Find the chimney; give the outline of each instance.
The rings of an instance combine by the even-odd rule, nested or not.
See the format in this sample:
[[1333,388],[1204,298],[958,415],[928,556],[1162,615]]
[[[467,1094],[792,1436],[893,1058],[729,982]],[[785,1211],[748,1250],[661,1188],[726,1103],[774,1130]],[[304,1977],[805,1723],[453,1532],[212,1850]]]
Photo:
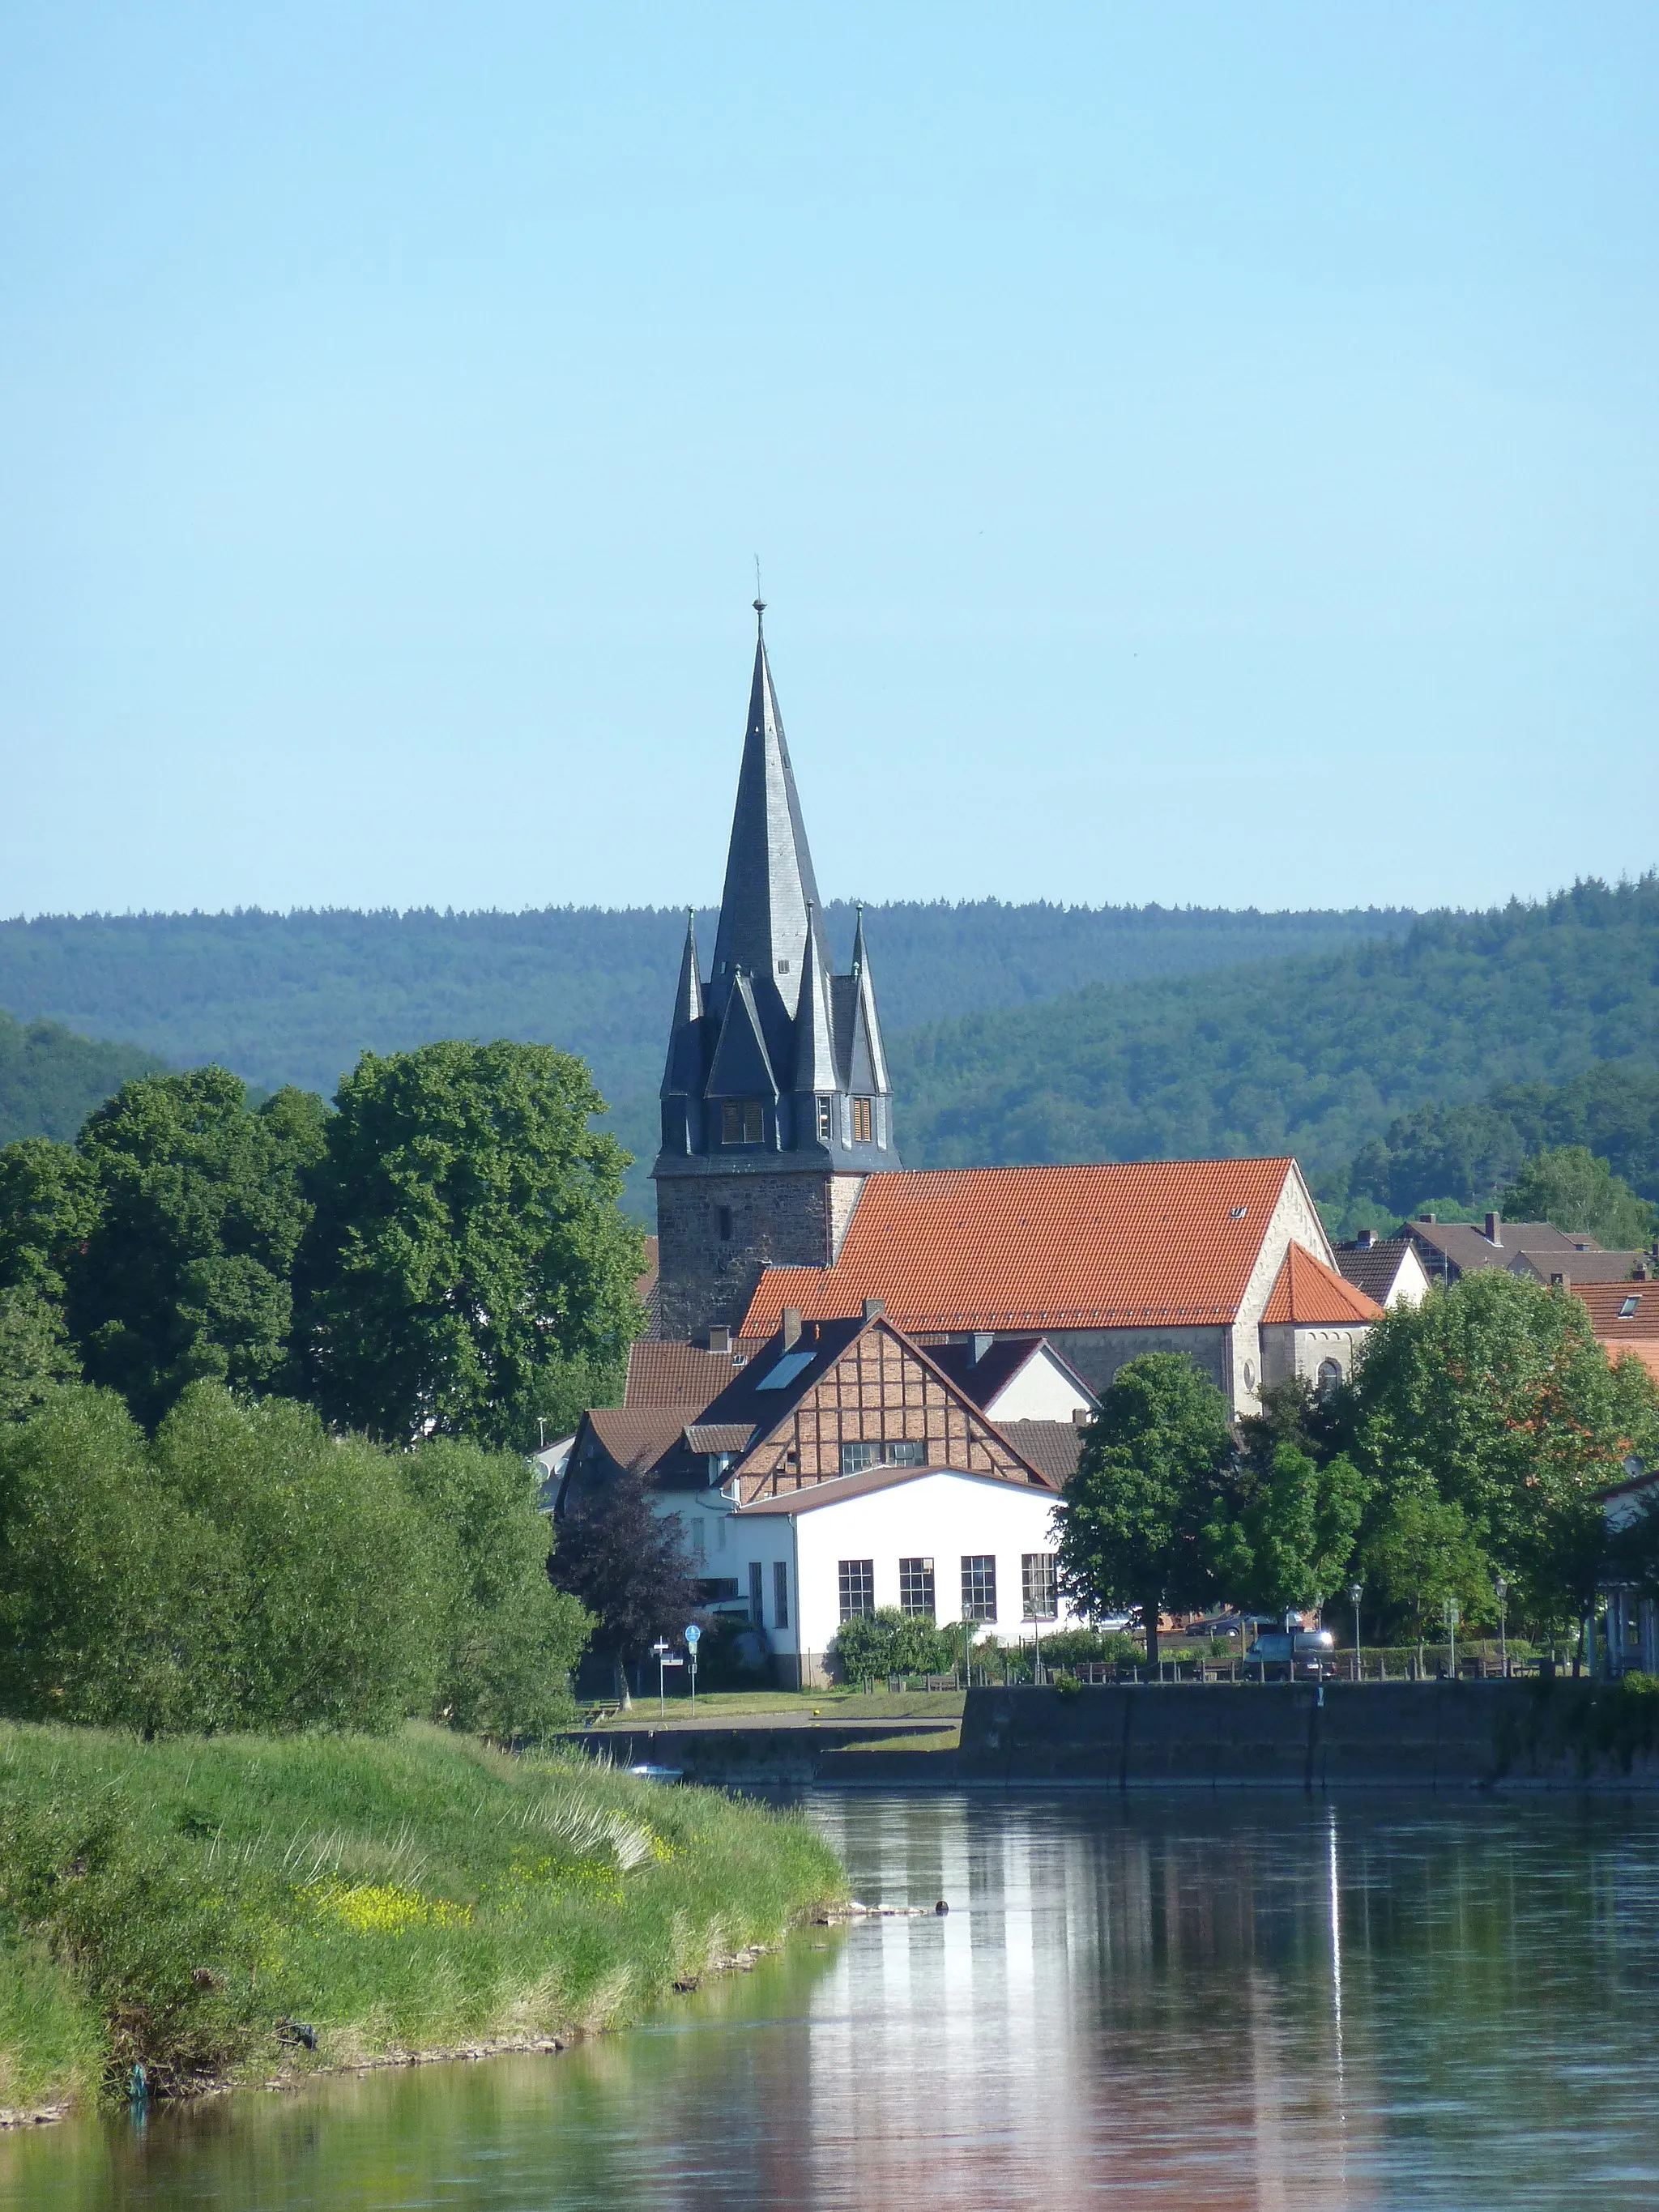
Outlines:
[[728,1326],[711,1326],[708,1332],[708,1349],[711,1353],[729,1354],[731,1347],[731,1333]]
[[1075,1430],[1083,1430],[1087,1428],[1092,1418],[1091,1410],[1085,1406],[1073,1408],[1072,1423]]
[[972,1363],[976,1365],[983,1359],[996,1340],[994,1334],[987,1332],[975,1332],[972,1337],[971,1343]]
[[867,1322],[881,1317],[884,1315],[884,1301],[878,1297],[866,1297],[862,1304],[862,1318]]
[[1374,1231],[1370,1228],[1361,1228],[1358,1232],[1356,1240],[1357,1247],[1362,1250],[1368,1250],[1371,1249],[1376,1240]]
[[1553,1287],[1559,1286],[1564,1290],[1570,1290],[1571,1279],[1569,1274],[1563,1272],[1551,1272],[1550,1283]]
[[1485,1217],[1485,1233],[1487,1241],[1495,1247],[1502,1248],[1502,1224],[1499,1212],[1493,1211],[1487,1211]]
[[799,1309],[784,1308],[781,1316],[781,1332],[783,1348],[787,1352],[792,1349],[799,1340],[802,1331],[802,1315]]
[[1433,1225],[1437,1224],[1437,1217],[1434,1212],[1426,1212],[1417,1217],[1419,1222],[1427,1224]]

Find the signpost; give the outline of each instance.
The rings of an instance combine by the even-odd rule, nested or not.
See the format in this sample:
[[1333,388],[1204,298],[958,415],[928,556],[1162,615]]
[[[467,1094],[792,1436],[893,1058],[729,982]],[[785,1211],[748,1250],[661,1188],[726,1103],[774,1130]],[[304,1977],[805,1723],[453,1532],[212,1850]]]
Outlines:
[[700,1626],[694,1623],[684,1628],[684,1638],[688,1650],[690,1672],[690,1686],[691,1717],[695,1721],[696,1688],[697,1649],[702,1632]]
[[665,1670],[668,1666],[680,1667],[685,1663],[679,1656],[672,1655],[671,1647],[665,1641],[659,1639],[650,1648],[659,1661],[659,1723],[665,1721]]

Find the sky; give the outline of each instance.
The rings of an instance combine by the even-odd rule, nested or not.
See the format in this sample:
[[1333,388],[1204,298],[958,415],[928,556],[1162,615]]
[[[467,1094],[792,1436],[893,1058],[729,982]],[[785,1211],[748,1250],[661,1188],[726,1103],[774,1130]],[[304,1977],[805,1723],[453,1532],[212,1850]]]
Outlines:
[[678,904],[718,894],[747,701],[758,554],[775,677],[826,895],[1273,907],[1480,905],[1659,864],[1656,215],[1659,9],[1446,0],[793,7],[283,0],[213,6],[6,0],[0,40],[0,913],[236,908]]

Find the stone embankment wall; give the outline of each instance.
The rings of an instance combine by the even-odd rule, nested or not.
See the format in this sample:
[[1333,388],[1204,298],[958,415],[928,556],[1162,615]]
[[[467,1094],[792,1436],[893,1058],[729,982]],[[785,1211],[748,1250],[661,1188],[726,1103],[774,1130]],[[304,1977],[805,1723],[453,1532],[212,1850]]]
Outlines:
[[1064,1784],[1114,1787],[1281,1787],[1319,1790],[1355,1786],[1659,1790],[1659,1700],[1617,1686],[1566,1680],[1377,1684],[1126,1686],[1082,1689],[1069,1696],[1051,1689],[981,1690],[969,1693],[956,1771],[967,1785]]

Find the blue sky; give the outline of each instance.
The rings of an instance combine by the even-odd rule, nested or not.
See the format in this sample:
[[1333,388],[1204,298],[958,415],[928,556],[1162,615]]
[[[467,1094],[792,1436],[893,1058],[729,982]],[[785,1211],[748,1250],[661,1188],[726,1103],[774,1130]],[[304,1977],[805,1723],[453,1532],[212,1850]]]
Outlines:
[[1217,904],[1481,903],[1659,862],[1655,210],[1659,15],[1651,7],[1408,4],[689,6],[11,3],[0,26],[0,912],[235,906],[682,902],[717,891],[746,699],[755,552],[763,557],[775,671],[826,892]]

